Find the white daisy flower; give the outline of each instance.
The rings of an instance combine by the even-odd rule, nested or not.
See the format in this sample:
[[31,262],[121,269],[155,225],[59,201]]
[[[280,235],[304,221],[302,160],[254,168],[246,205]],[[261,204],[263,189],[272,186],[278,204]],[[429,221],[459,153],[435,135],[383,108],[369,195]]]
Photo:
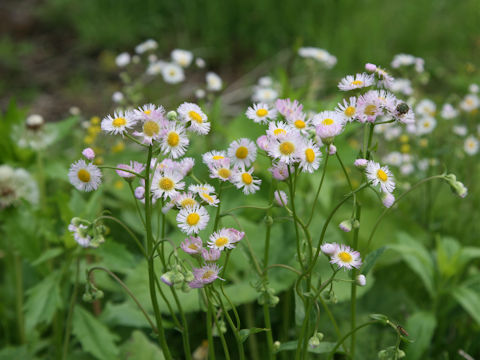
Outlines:
[[161,68],[161,72],[164,80],[167,83],[172,84],[176,84],[181,82],[184,81],[185,77],[184,73],[183,68],[176,64],[172,63],[167,63]]
[[389,165],[396,166],[398,166],[397,167],[401,165],[403,161],[403,158],[401,153],[397,151],[393,151],[395,152],[392,152],[383,157],[383,162]]
[[232,142],[229,146],[228,151],[228,156],[234,165],[242,165],[247,167],[251,165],[255,161],[257,153],[256,146],[254,142],[246,138],[242,138]]
[[431,133],[435,128],[438,122],[434,119],[436,118],[428,117],[428,116],[421,119],[417,121],[417,127],[416,131],[417,135],[422,135]]
[[374,186],[380,185],[381,191],[384,192],[392,193],[395,188],[395,183],[393,175],[389,170],[388,166],[381,167],[380,164],[374,161],[370,160],[366,167],[366,174],[367,178],[372,184]]
[[207,116],[201,109],[198,105],[191,103],[186,102],[178,107],[177,111],[180,116],[181,121],[187,124],[190,124],[187,130],[195,132],[202,135],[208,134],[210,127]]
[[252,174],[254,169],[252,168],[248,170],[244,170],[246,169],[242,167],[236,169],[234,173],[233,179],[232,181],[238,189],[242,189],[243,193],[247,195],[255,193],[260,188],[261,180],[253,178]]
[[303,112],[299,112],[287,117],[287,120],[289,124],[303,135],[308,135],[308,131],[311,130],[311,119],[306,119],[307,115]]
[[235,248],[235,242],[229,229],[223,228],[218,231],[211,234],[208,242],[207,243],[209,248],[217,249],[222,251],[226,248],[231,249]]
[[206,76],[207,90],[215,92],[221,90],[223,85],[222,78],[221,80],[220,76],[213,72],[207,72]]
[[198,194],[203,193],[205,193],[210,194],[215,192],[215,188],[211,185],[206,183],[207,184],[198,184],[200,185],[193,184],[188,187],[188,190]]
[[162,106],[157,106],[153,104],[146,104],[134,110],[133,111],[133,116],[135,120],[139,120],[144,121],[152,119],[163,120],[164,120],[164,116],[165,110]]
[[448,120],[452,119],[458,116],[458,112],[451,104],[447,103],[443,105],[441,112],[441,117]]
[[465,152],[469,155],[474,155],[478,153],[479,147],[479,143],[478,139],[474,136],[470,136],[466,138],[464,144],[464,148]]
[[312,173],[319,168],[321,156],[321,153],[319,147],[312,140],[308,140],[308,141],[303,147],[300,152],[300,167],[302,171]]
[[312,47],[303,47],[298,50],[299,56],[306,58],[310,58],[316,60],[324,65],[328,68],[333,67],[337,62],[337,58],[324,49]]
[[411,82],[409,79],[400,78],[396,78],[392,83],[389,88],[392,92],[396,93],[400,93],[404,95],[409,96],[413,94],[413,90]]
[[188,234],[196,234],[200,231],[206,228],[210,217],[207,211],[203,206],[196,205],[192,207],[188,207],[181,209],[177,215],[176,220],[180,229],[184,232]]
[[368,87],[374,84],[374,75],[369,74],[365,73],[359,73],[354,76],[352,75],[348,75],[339,82],[338,88],[343,91],[347,91],[355,89],[363,88]]
[[176,159],[184,155],[187,150],[189,144],[189,140],[185,133],[185,130],[183,126],[175,123],[171,121],[164,130],[164,134],[161,141],[161,150],[164,155],[169,155],[171,158]]
[[464,97],[464,99],[460,102],[459,106],[463,111],[467,112],[471,112],[480,107],[480,98],[476,95],[478,94],[469,94]]
[[138,54],[142,54],[146,52],[151,50],[155,50],[158,46],[157,42],[156,41],[152,39],[149,39],[141,43],[135,47],[135,52]]
[[121,134],[123,135],[126,131],[134,126],[136,122],[133,118],[131,113],[122,111],[116,111],[113,116],[109,115],[102,120],[101,125],[102,130],[108,133],[113,134]]
[[208,192],[201,191],[197,193],[202,199],[204,201],[209,205],[212,206],[217,207],[220,202],[216,195]]
[[278,138],[286,136],[292,133],[294,129],[289,125],[284,122],[280,121],[278,122],[271,122],[270,121],[268,130],[266,131],[267,135],[271,138]]
[[141,131],[135,131],[132,135],[143,137],[143,143],[150,145],[153,143],[153,140],[160,141],[162,133],[162,127],[166,121],[162,118],[154,117],[144,117],[141,121]]
[[341,244],[339,244],[335,252],[331,257],[330,263],[338,265],[340,268],[344,268],[350,270],[353,268],[358,268],[362,265],[362,261],[359,252],[355,251],[348,246]]
[[422,99],[415,107],[415,112],[420,115],[432,117],[435,116],[436,112],[436,106],[434,102],[432,100],[428,99]]
[[97,166],[90,163],[87,163],[83,160],[78,160],[77,162],[73,163],[70,167],[68,176],[71,183],[73,185],[79,190],[89,192],[93,190],[96,190],[101,183],[102,174],[100,170]]
[[318,136],[325,142],[329,142],[333,141],[333,138],[338,135],[343,131],[345,122],[345,117],[341,115],[334,111],[323,111],[313,117],[313,123],[316,127],[316,131]]
[[385,104],[381,97],[377,91],[371,90],[364,94],[359,97],[357,101],[357,117],[359,121],[363,123],[368,121],[369,122],[374,122],[379,116],[383,115],[383,111]]
[[195,194],[191,192],[188,192],[180,194],[179,195],[175,197],[175,200],[177,207],[181,208],[192,207],[196,205],[198,205],[198,203],[195,198]]
[[213,178],[217,178],[221,180],[222,181],[226,181],[231,180],[233,174],[231,169],[230,160],[227,158],[224,159],[215,161],[208,165],[209,167],[210,173],[210,177]]
[[454,125],[452,128],[453,133],[454,133],[459,136],[466,136],[468,132],[468,130],[466,126],[460,125]]
[[343,98],[343,102],[337,104],[335,111],[344,116],[346,121],[351,121],[356,117],[357,109],[356,105],[357,101],[357,97],[351,97],[347,100]]
[[251,119],[256,123],[265,123],[269,120],[274,120],[277,116],[277,110],[269,105],[265,103],[257,103],[247,109],[246,114],[247,118]]
[[115,58],[115,62],[118,67],[123,67],[127,66],[130,62],[131,61],[131,57],[129,53],[125,52],[124,52],[120,54]]
[[260,87],[256,87],[254,93],[252,97],[252,100],[256,102],[267,103],[271,104],[272,103],[277,99],[279,95],[277,91],[275,89],[268,87],[269,88]]
[[155,76],[161,74],[165,66],[169,64],[170,63],[160,60],[159,60],[149,64],[146,70],[146,74],[148,75]]
[[156,199],[163,197],[165,199],[170,198],[172,199],[178,194],[178,190],[183,190],[185,185],[182,181],[183,177],[180,173],[174,170],[168,168],[163,171],[157,171],[154,175],[152,181],[151,187],[151,191]]
[[294,163],[298,161],[300,157],[300,153],[303,145],[302,139],[298,133],[292,132],[290,134],[280,137],[276,139],[271,139],[268,149],[268,154],[275,159],[286,164],[290,164]]
[[189,51],[180,49],[174,49],[171,53],[171,57],[174,62],[184,68],[188,67],[191,63],[193,59],[193,53]]
[[87,234],[88,228],[85,224],[80,224],[76,227],[73,223],[69,223],[68,230],[73,233],[74,239],[81,247],[86,248],[90,246],[92,238],[91,237],[88,233]]
[[217,161],[220,160],[226,159],[227,157],[226,151],[222,151],[212,150],[202,155],[202,162],[208,166],[212,163]]

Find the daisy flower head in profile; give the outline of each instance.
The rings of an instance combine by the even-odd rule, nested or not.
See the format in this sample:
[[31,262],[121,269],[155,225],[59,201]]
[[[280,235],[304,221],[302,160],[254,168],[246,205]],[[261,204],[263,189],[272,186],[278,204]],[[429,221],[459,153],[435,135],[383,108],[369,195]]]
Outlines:
[[387,166],[380,167],[380,164],[374,161],[370,160],[367,164],[366,169],[365,168],[367,178],[372,184],[374,186],[380,185],[381,191],[388,193],[392,193],[395,188],[395,183],[393,175]]
[[144,121],[150,119],[155,119],[164,120],[165,109],[161,106],[157,106],[153,104],[146,104],[134,110],[133,111],[133,116],[136,121],[140,120]]
[[246,114],[247,118],[251,119],[256,123],[265,123],[269,120],[275,120],[277,116],[277,110],[271,106],[265,103],[256,103],[247,109]]
[[174,159],[176,159],[184,155],[187,150],[189,144],[189,140],[185,132],[185,128],[180,124],[174,122],[170,122],[164,127],[163,132],[164,134],[161,139],[161,149],[163,154],[168,156]]
[[176,220],[180,229],[184,232],[188,234],[196,234],[202,230],[206,228],[210,217],[206,209],[202,206],[198,205],[194,205],[181,209],[177,215]]
[[350,271],[353,267],[358,269],[362,265],[362,261],[359,252],[355,251],[348,246],[342,244],[338,245],[336,250],[331,256],[330,263],[335,264],[340,268],[343,268]]
[[303,146],[300,152],[300,168],[303,172],[307,172],[312,173],[319,168],[321,156],[320,148],[310,139]]
[[226,230],[230,233],[231,240],[235,243],[240,241],[244,238],[245,234],[245,232],[232,228],[227,228]]
[[218,207],[218,205],[220,202],[220,201],[216,195],[208,192],[200,191],[198,194],[201,199],[209,205],[211,206]]
[[339,247],[340,246],[336,243],[323,243],[320,248],[323,253],[331,256],[336,253]]
[[283,162],[274,162],[269,170],[272,174],[273,177],[277,180],[281,181],[286,180],[289,176],[289,174],[288,165]]
[[345,118],[334,111],[324,111],[314,116],[313,122],[316,127],[316,133],[321,139],[324,143],[329,144],[333,142],[334,137],[338,135],[343,131],[345,122]]
[[356,108],[357,98],[355,97],[351,97],[347,100],[343,98],[343,102],[337,104],[335,111],[344,116],[345,120],[348,121],[352,121],[355,119],[357,112],[357,106]]
[[210,194],[215,192],[215,188],[211,185],[206,183],[207,184],[193,184],[188,187],[189,192],[190,191],[198,194],[202,192]]
[[253,167],[246,171],[244,167],[237,167],[234,171],[232,182],[238,189],[242,189],[243,193],[246,195],[255,193],[256,191],[260,189],[261,180],[257,179],[252,176],[253,171]]
[[231,180],[233,174],[232,171],[230,162],[231,161],[227,158],[219,160],[218,160],[209,164],[210,176],[212,178],[217,178],[222,181],[227,181]]
[[211,234],[208,243],[208,247],[216,249],[222,251],[226,248],[227,249],[231,249],[235,248],[235,244],[236,242],[229,229],[223,228],[218,231]]
[[183,158],[179,163],[179,167],[178,171],[182,173],[183,176],[187,176],[190,173],[193,168],[195,164],[195,160],[194,159],[190,157],[185,157],[187,158]]
[[[136,177],[135,173],[139,174],[145,170],[145,165],[136,161],[130,161],[130,164],[118,164],[117,167],[116,173],[121,177],[127,179],[132,179]],[[124,170],[128,170],[129,171],[124,171]],[[122,170],[119,169],[124,169]]]
[[223,280],[218,275],[221,269],[218,265],[214,264],[208,264],[198,268],[193,268],[194,280],[188,284],[192,288],[201,288],[205,285],[211,283],[217,279]]
[[188,130],[197,133],[201,135],[206,135],[210,130],[210,124],[208,121],[207,115],[202,111],[200,107],[196,104],[185,102],[178,107],[177,111],[180,116],[180,120],[186,124]]
[[254,162],[256,158],[257,152],[256,146],[254,142],[247,138],[242,138],[232,142],[229,146],[227,152],[230,159],[233,165],[238,166],[250,166]]
[[277,206],[283,207],[287,205],[288,203],[288,197],[287,195],[284,191],[280,190],[276,190],[274,193],[274,198]]
[[101,171],[97,166],[90,163],[87,163],[83,160],[78,160],[77,162],[73,163],[70,167],[68,176],[71,184],[80,191],[84,191],[89,192],[97,189],[101,183],[102,175]]
[[71,222],[68,227],[68,230],[73,234],[74,238],[74,239],[81,247],[86,248],[90,246],[91,245],[91,241],[92,239],[90,235],[88,235],[88,228],[86,225],[82,224],[75,225]]
[[207,262],[213,262],[217,261],[220,257],[221,255],[221,251],[217,249],[213,248],[209,249],[202,249],[201,252],[202,258]]
[[277,109],[280,114],[287,118],[287,117],[292,116],[292,115],[297,113],[301,113],[303,109],[303,105],[296,100],[292,100],[288,98],[286,99],[278,99],[275,104],[275,105]]
[[347,91],[357,89],[368,87],[374,84],[374,75],[365,73],[358,73],[354,76],[352,75],[348,75],[342,79],[338,85],[338,88],[343,91]]
[[375,74],[377,75],[378,79],[377,86],[379,87],[383,87],[387,89],[390,89],[395,79],[385,70],[379,67],[376,67]]
[[203,249],[203,243],[200,237],[189,236],[191,237],[185,239],[180,245],[181,249],[186,253],[192,255],[201,253]]
[[217,162],[215,161],[223,160],[227,158],[227,154],[226,151],[221,150],[221,151],[216,150],[212,150],[202,155],[202,160],[204,164],[208,166],[211,164]]
[[179,190],[183,190],[185,185],[182,175],[177,171],[168,168],[163,171],[156,171],[153,177],[151,186],[151,190],[155,199],[161,198],[165,199],[169,198],[173,199],[177,195]]
[[188,67],[192,62],[193,58],[193,53],[187,50],[179,49],[174,49],[171,53],[171,59],[177,64],[184,68]]
[[123,134],[134,126],[136,122],[133,117],[131,112],[125,112],[120,110],[115,112],[114,111],[114,115],[108,115],[102,120],[101,125],[101,129],[106,132],[110,134]]
[[299,161],[300,157],[300,153],[303,146],[303,139],[297,131],[292,131],[288,134],[277,138],[271,139],[268,149],[268,154],[273,158],[277,160],[286,164],[291,164]]
[[175,63],[167,63],[162,66],[161,71],[162,76],[165,82],[171,84],[177,84],[185,80],[185,77],[184,72],[182,67]]

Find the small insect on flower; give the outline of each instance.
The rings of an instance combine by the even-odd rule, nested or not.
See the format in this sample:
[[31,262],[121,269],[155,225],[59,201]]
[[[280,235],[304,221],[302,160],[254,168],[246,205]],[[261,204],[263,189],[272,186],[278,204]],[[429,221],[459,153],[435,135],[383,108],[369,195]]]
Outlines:
[[101,125],[101,129],[106,132],[110,134],[124,134],[127,130],[132,128],[135,125],[136,121],[133,116],[132,112],[116,111],[113,116],[108,115],[102,120]]
[[340,244],[336,250],[331,256],[331,260],[330,263],[337,264],[340,268],[344,268],[350,270],[353,268],[358,268],[362,265],[362,261],[359,252],[353,250],[348,246]]
[[207,211],[203,206],[196,205],[194,206],[181,209],[177,215],[176,220],[180,229],[184,232],[188,234],[194,233],[195,234],[204,229],[207,225],[210,217]]
[[380,164],[374,161],[370,160],[366,167],[366,173],[367,179],[371,182],[374,187],[380,184],[381,191],[387,193],[392,193],[395,188],[395,182],[392,174],[387,166],[381,167]]
[[275,120],[277,116],[277,110],[273,108],[269,105],[265,103],[257,103],[247,109],[246,114],[247,118],[251,119],[256,123],[265,123],[269,120]]
[[223,280],[218,275],[221,269],[218,265],[214,264],[207,264],[200,268],[193,268],[194,279],[189,285],[190,287],[195,288],[200,288],[207,284],[211,283],[218,278],[218,279]]
[[204,250],[203,248],[203,244],[201,238],[197,237],[190,236],[190,237],[185,239],[181,244],[180,246],[184,252],[185,252],[192,255],[193,254],[198,254]]
[[231,169],[230,162],[231,161],[227,158],[224,159],[216,161],[210,164],[209,163],[210,177],[213,178],[217,178],[221,180],[222,181],[227,181],[231,180],[233,173]]
[[87,164],[84,160],[79,160],[72,164],[69,171],[69,179],[72,185],[74,185],[78,190],[87,192],[91,191],[96,190],[101,183],[102,174],[100,170],[97,166],[90,163]]
[[244,167],[240,167],[235,169],[232,181],[238,189],[242,189],[243,193],[247,195],[255,193],[256,191],[260,189],[261,179],[255,179],[252,175],[253,171],[253,167],[246,171]]
[[235,240],[234,235],[228,228],[224,228],[220,230],[211,234],[208,243],[208,247],[211,248],[217,249],[222,251],[226,248],[231,249],[235,248]]
[[174,197],[178,194],[178,190],[183,190],[185,185],[185,184],[182,180],[183,178],[181,174],[174,170],[170,169],[166,169],[165,171],[156,171],[152,181],[151,190],[153,194],[155,199],[163,197],[165,199]]
[[186,151],[189,144],[189,140],[182,125],[171,122],[167,124],[164,130],[164,134],[161,140],[161,147],[162,153],[169,156],[174,159],[176,159],[184,155]]
[[352,75],[348,75],[342,79],[338,85],[338,88],[343,91],[347,91],[355,89],[363,88],[368,87],[374,84],[374,75],[369,74],[365,73],[358,73],[354,76]]
[[227,152],[230,159],[233,165],[238,166],[244,166],[248,167],[254,162],[256,158],[257,152],[256,146],[254,142],[246,138],[242,138],[232,142],[229,146]]
[[300,152],[300,168],[303,172],[307,172],[312,173],[319,168],[320,164],[321,154],[319,147],[312,140],[308,140],[308,141],[303,147]]
[[191,103],[185,102],[178,107],[177,111],[180,117],[180,120],[184,122],[188,126],[187,130],[192,131],[201,135],[205,135],[209,133],[210,129],[210,124],[208,121],[207,115],[204,113],[198,105]]

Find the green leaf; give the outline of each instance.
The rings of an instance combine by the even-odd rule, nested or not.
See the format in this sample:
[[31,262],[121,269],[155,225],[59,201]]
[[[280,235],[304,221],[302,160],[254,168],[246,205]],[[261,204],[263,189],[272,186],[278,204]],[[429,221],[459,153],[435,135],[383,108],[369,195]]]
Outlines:
[[111,327],[119,326],[128,326],[136,328],[150,328],[150,325],[142,313],[138,308],[133,302],[126,302],[119,304],[113,304],[108,302],[99,319]]
[[430,345],[437,323],[434,315],[432,312],[420,311],[408,318],[406,328],[409,333],[410,338],[414,340],[414,342],[408,345],[407,353],[408,359],[417,360],[417,359],[426,358],[423,355]]
[[398,235],[399,243],[389,246],[394,250],[400,252],[404,260],[411,269],[419,276],[428,292],[433,298],[434,294],[434,266],[433,261],[430,255],[423,245],[419,241],[412,239],[407,233],[401,233]]
[[302,300],[297,294],[295,291],[295,323],[298,327],[302,326],[305,316],[305,309],[304,304]]
[[60,293],[60,288],[59,284],[60,280],[60,276],[59,272],[54,272],[35,286],[27,291],[28,298],[25,304],[25,309],[26,327],[27,331],[31,331],[35,326],[41,323],[49,324],[52,320],[56,310],[62,308],[63,304],[63,300]]
[[164,360],[165,358],[161,349],[148,339],[146,335],[139,330],[135,330],[132,334],[129,340],[128,340],[122,345],[120,349],[121,353],[120,359],[125,360]]
[[383,246],[371,252],[365,257],[365,261],[363,266],[361,270],[362,274],[367,275],[368,273],[373,267],[380,256],[387,250],[387,246]]
[[369,314],[369,316],[371,319],[381,321],[385,323],[389,320],[387,316],[383,314]]
[[33,261],[31,265],[33,266],[37,266],[45,262],[58,256],[63,253],[63,249],[58,247],[56,248],[51,248],[47,250],[39,257],[34,261]]
[[114,342],[119,338],[115,334],[111,333],[109,329],[101,322],[91,314],[79,306],[76,306],[74,313],[72,331],[82,346],[83,350],[93,355],[98,359],[103,360],[118,359],[119,349]]
[[464,309],[464,310],[468,312],[471,317],[480,325],[480,295],[473,290],[465,286],[460,286],[455,288],[451,292],[453,296]]
[[248,329],[241,329],[239,333],[240,335],[241,342],[243,343],[250,335],[258,333],[264,331],[270,331],[270,329],[264,328],[252,328]]

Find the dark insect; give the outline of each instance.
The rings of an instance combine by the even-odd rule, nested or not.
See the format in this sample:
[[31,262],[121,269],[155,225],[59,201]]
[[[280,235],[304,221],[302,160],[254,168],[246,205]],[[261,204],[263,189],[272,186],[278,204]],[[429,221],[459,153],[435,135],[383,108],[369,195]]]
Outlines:
[[396,109],[399,114],[406,114],[409,110],[409,106],[405,103],[404,102],[397,105]]

